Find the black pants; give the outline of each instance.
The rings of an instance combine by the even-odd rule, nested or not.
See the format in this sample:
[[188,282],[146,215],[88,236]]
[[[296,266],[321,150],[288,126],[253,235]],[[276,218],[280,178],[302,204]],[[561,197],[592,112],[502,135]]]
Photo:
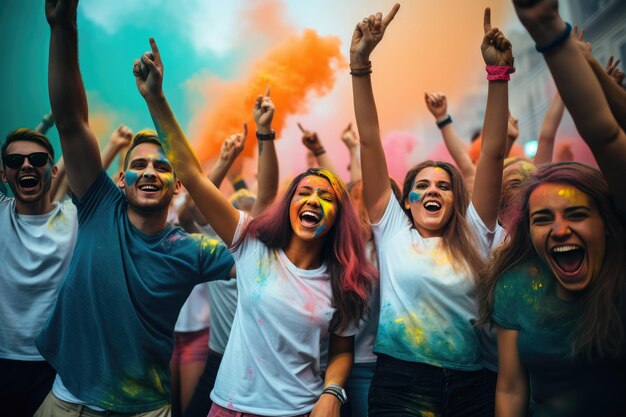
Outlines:
[[472,417],[493,416],[495,412],[495,386],[486,371],[459,371],[442,368],[420,363],[403,361],[386,355],[379,355],[369,394],[369,417],[419,417],[423,415],[449,417]]
[[210,397],[210,393],[214,387],[218,370],[222,360],[223,355],[213,351],[209,350],[205,367],[203,372],[198,381],[193,395],[183,417],[207,417],[212,404]]
[[31,417],[39,407],[51,389],[55,378],[56,372],[46,361],[21,361],[4,359],[0,359],[0,402],[3,406],[3,414],[8,416],[23,417]]

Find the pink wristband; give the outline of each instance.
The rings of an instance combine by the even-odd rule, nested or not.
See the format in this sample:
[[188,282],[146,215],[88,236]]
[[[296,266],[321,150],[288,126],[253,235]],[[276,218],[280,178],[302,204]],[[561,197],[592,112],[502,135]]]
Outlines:
[[487,77],[488,81],[510,81],[510,74],[515,72],[515,67],[511,66],[486,65]]

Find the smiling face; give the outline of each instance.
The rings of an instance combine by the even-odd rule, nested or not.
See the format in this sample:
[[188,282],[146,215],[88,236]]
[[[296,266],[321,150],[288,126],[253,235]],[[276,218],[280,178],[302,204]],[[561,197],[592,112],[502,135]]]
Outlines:
[[536,188],[529,197],[530,233],[534,248],[538,254],[551,268],[558,282],[557,293],[562,298],[569,298],[576,292],[586,289],[595,277],[602,266],[606,246],[605,224],[595,204],[589,196],[573,186],[559,183],[544,183]]
[[[17,154],[26,155],[30,155],[34,153],[42,153],[49,156],[44,166],[36,166],[28,157],[24,159],[20,166],[13,168],[4,163],[3,181],[7,183],[11,189],[15,197],[18,204],[18,212],[33,214],[41,214],[49,211],[50,207],[49,189],[51,185],[52,179],[56,176],[57,168],[53,163],[47,149],[43,146],[35,142],[23,140],[18,140],[8,145],[6,154],[7,158]],[[23,211],[19,208],[28,206],[34,210]]]
[[304,241],[311,241],[325,236],[331,229],[335,223],[338,207],[337,196],[329,181],[322,177],[314,175],[310,175],[305,177],[299,182],[290,204],[289,215],[294,237]]
[[118,183],[119,187],[125,190],[126,196],[130,206],[141,211],[154,211],[167,209],[173,196],[179,192],[181,186],[179,181],[175,178],[172,166],[165,156],[161,147],[153,143],[142,143],[133,148],[128,158],[128,166],[122,174]]
[[404,203],[406,208],[410,210],[414,225],[423,237],[434,237],[442,235],[454,211],[454,198],[450,176],[446,170],[438,167],[426,167],[417,173],[407,200]]

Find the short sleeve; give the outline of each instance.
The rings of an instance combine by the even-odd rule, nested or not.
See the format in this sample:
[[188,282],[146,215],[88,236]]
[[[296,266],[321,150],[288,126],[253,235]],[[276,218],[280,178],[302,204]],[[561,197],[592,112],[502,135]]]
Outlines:
[[489,260],[491,252],[503,241],[506,234],[505,230],[497,223],[492,231],[484,223],[478,214],[472,202],[470,204],[467,210],[467,219],[468,223],[474,232],[478,240],[480,253],[485,260]]
[[217,240],[202,236],[202,268],[201,275],[205,278],[201,281],[206,281],[220,279],[229,279],[229,274],[234,264],[234,260],[230,253],[224,244]]
[[523,296],[516,289],[517,286],[515,284],[518,278],[515,272],[511,271],[503,275],[498,281],[496,285],[492,317],[495,322],[500,326],[508,329],[519,330],[521,329],[518,318],[519,299]]
[[390,199],[383,215],[378,223],[371,224],[373,234],[376,241],[377,245],[381,245],[393,238],[399,233],[412,227],[410,222],[399,203],[397,201],[393,193],[390,193]]

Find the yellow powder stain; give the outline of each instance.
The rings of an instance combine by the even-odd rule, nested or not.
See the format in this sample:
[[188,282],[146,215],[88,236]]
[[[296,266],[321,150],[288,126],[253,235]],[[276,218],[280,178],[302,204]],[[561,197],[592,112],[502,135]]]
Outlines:
[[421,417],[436,417],[436,414],[434,412],[430,411],[421,411]]
[[404,322],[404,318],[398,318],[394,321],[397,323],[399,323],[399,324]]
[[576,188],[567,186],[558,190],[557,194],[567,199],[571,204],[582,205],[586,205],[587,202],[585,196],[579,191]]
[[153,376],[154,384],[158,391],[162,394],[164,394],[165,391],[164,390],[156,368],[152,368],[152,372]]
[[543,283],[542,281],[533,279],[532,284],[532,288],[535,292],[536,291],[540,289],[543,288]]

